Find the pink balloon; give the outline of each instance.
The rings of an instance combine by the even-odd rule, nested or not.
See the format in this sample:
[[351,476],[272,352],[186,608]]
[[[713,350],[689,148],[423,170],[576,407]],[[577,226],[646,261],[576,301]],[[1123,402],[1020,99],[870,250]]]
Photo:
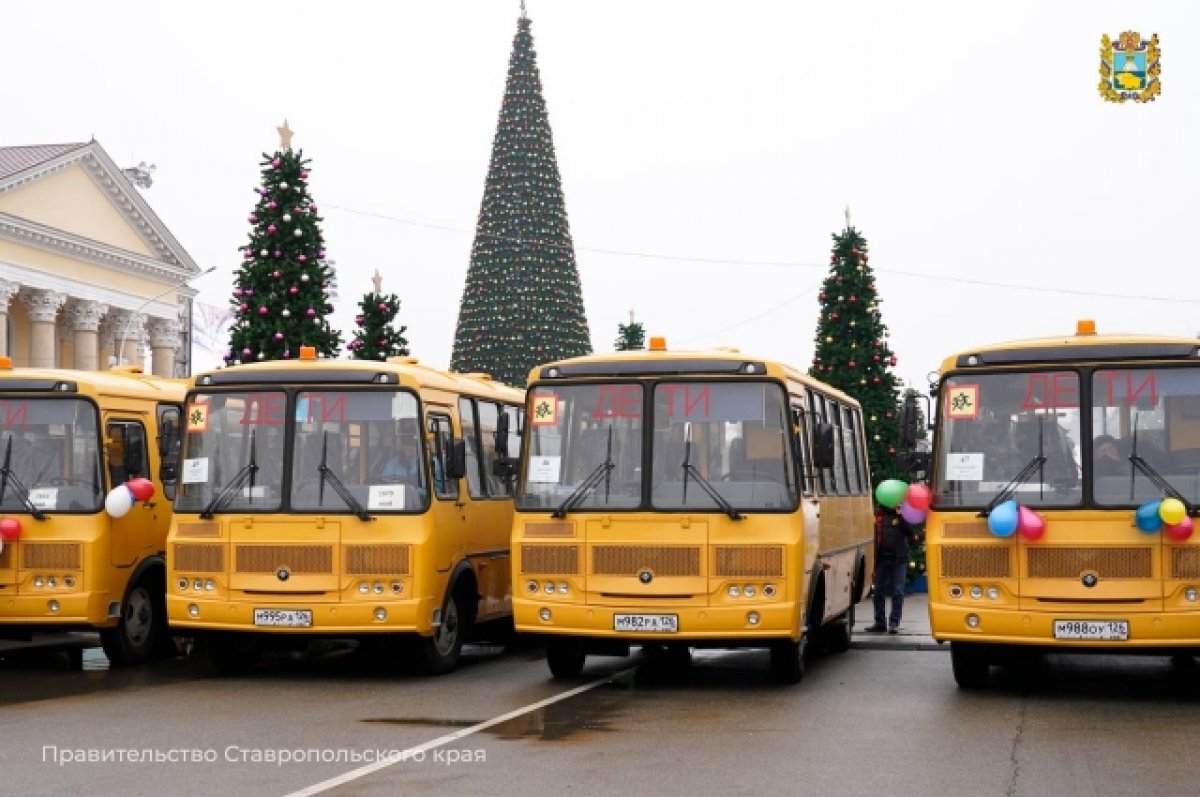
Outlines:
[[1168,524],[1164,526],[1165,533],[1171,539],[1177,541],[1184,541],[1188,539],[1192,536],[1194,529],[1193,519],[1189,516],[1185,516],[1178,524]]
[[911,524],[918,524],[924,521],[927,513],[922,509],[917,509],[913,507],[905,500],[899,508],[899,513],[904,520]]
[[1018,531],[1024,538],[1031,541],[1040,539],[1045,534],[1045,522],[1043,518],[1031,509],[1024,506],[1018,506]]
[[923,511],[928,509],[932,499],[932,493],[929,487],[923,484],[911,484],[908,489],[905,496],[905,502],[914,509]]

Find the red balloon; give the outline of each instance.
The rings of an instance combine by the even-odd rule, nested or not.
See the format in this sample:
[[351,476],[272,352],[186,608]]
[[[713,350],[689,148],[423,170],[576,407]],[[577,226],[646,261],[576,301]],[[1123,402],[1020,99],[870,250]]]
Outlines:
[[1043,518],[1031,509],[1023,506],[1019,506],[1018,511],[1018,532],[1026,539],[1032,541],[1040,539],[1045,534],[1045,522]]
[[19,539],[21,532],[21,524],[17,519],[10,517],[0,519],[0,536],[4,541],[9,542]]
[[921,510],[927,510],[930,505],[932,498],[932,493],[928,485],[916,483],[909,486],[904,500],[914,509]]
[[[1183,519],[1177,524],[1164,524],[1164,531],[1169,538],[1176,541],[1184,541],[1188,539],[1192,536],[1194,529],[1194,524],[1191,517],[1185,515]],[[3,521],[0,521],[0,526],[2,526]]]
[[155,486],[150,480],[140,477],[127,480],[126,485],[136,500],[147,501],[151,499],[155,493]]

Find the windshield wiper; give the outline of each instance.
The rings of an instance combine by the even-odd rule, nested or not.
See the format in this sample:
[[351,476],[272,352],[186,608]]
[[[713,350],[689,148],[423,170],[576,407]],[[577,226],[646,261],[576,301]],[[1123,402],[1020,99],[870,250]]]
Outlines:
[[370,520],[371,516],[340,479],[327,465],[327,450],[328,432],[323,432],[322,441],[322,452],[321,461],[317,469],[320,475],[318,501],[318,506],[323,505],[324,486],[326,479],[331,483],[334,489],[351,510],[355,516],[364,521]]
[[46,520],[46,514],[33,503],[28,491],[11,469],[12,436],[10,435],[7,440],[3,465],[0,469],[0,504],[2,504],[6,490],[10,482],[22,503],[29,509],[31,515],[37,520]]
[[692,440],[691,423],[687,422],[685,426],[685,452],[682,467],[684,475],[682,489],[682,501],[686,506],[687,500],[687,478],[690,473],[701,487],[708,495],[731,519],[736,520],[744,519],[742,515],[721,495],[690,461]]
[[1128,459],[1131,463],[1130,480],[1130,493],[1131,501],[1134,495],[1135,469],[1144,475],[1161,491],[1166,495],[1174,498],[1183,503],[1189,516],[1196,516],[1197,512],[1196,505],[1191,502],[1177,489],[1172,485],[1154,468],[1138,454],[1138,438],[1137,417],[1135,416],[1133,433],[1132,450]]
[[254,480],[259,468],[256,462],[256,449],[255,432],[252,428],[250,433],[249,446],[249,460],[234,476],[210,501],[199,514],[202,519],[212,519],[214,512],[224,507],[235,495],[248,480],[252,498]]
[[605,459],[575,488],[550,516],[557,519],[565,518],[567,512],[580,502],[585,495],[600,482],[603,477],[605,484],[605,502],[609,500],[611,481],[611,472],[615,467],[612,458],[612,425],[608,429],[608,439]]
[[[977,516],[982,517],[988,517],[997,506],[1010,498],[1015,492],[1017,487],[1026,482],[1035,471],[1040,471],[1046,462],[1043,446],[1042,418],[1038,418],[1038,454],[1033,457],[1012,480],[1002,487],[985,507]],[[1044,479],[1040,474],[1039,478],[1043,485],[1039,498],[1044,498]]]

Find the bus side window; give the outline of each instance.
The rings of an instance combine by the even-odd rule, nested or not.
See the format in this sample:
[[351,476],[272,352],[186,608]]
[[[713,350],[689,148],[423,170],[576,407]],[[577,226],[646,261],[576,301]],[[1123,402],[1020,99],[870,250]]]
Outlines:
[[106,428],[109,472],[112,486],[123,483],[131,478],[147,476],[148,455],[146,449],[146,437],[142,424],[135,422],[111,421]]
[[478,436],[479,429],[475,415],[475,401],[468,397],[461,397],[459,401],[460,424],[466,452],[466,473],[468,484],[468,493],[473,498],[482,498],[486,497],[480,471],[480,446]]
[[453,499],[458,497],[458,480],[447,476],[453,441],[453,432],[450,420],[447,416],[430,414],[428,418],[428,428],[431,435],[430,443],[435,496],[440,499]]
[[163,484],[164,497],[169,500],[173,500],[175,496],[178,476],[178,460],[181,443],[180,426],[181,412],[179,407],[172,405],[158,405],[158,449],[160,457],[160,480]]
[[803,494],[811,496],[813,489],[812,482],[811,459],[808,447],[807,431],[805,425],[804,411],[801,406],[792,407],[792,419],[794,434],[797,446],[798,459],[797,468]]

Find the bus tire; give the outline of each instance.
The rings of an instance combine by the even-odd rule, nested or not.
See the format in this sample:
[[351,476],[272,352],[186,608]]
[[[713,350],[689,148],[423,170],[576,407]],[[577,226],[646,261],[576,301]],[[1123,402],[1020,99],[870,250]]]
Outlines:
[[205,636],[203,640],[209,660],[215,669],[224,676],[251,673],[261,658],[263,649],[262,637],[256,633],[228,632],[214,632]]
[[546,659],[552,676],[557,679],[578,678],[581,674],[587,659],[581,642],[571,638],[548,638],[545,643]]
[[832,653],[843,653],[850,649],[852,641],[852,631],[855,619],[855,607],[852,603],[842,617],[829,624],[824,630],[825,648]]
[[153,586],[155,573],[144,574],[127,593],[121,605],[121,615],[115,628],[100,629],[100,639],[103,650],[112,667],[145,663],[161,653],[169,637],[166,615],[165,596]]
[[458,590],[453,590],[448,593],[442,609],[440,624],[429,637],[418,637],[416,663],[421,672],[428,675],[435,675],[447,673],[456,667],[461,654],[464,637],[468,630],[469,620],[461,605]]
[[798,642],[789,640],[777,641],[770,646],[770,660],[772,675],[775,681],[782,684],[796,684],[802,680],[806,670],[807,635],[803,635]]
[[951,642],[950,647],[952,669],[955,680],[959,688],[966,689],[982,689],[988,685],[989,673],[989,660],[987,648],[978,644],[962,642]]

